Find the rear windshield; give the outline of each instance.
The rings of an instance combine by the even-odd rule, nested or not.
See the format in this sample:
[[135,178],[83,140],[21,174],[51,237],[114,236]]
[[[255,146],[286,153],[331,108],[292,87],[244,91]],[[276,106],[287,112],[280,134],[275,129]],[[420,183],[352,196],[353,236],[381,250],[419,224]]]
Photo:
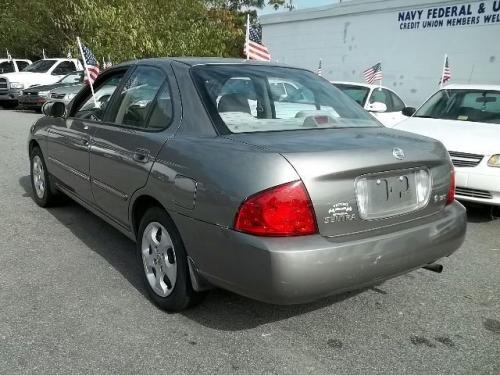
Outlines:
[[28,66],[23,70],[27,72],[40,73],[45,73],[55,64],[57,60],[40,60]]
[[335,86],[341,90],[346,94],[356,101],[356,102],[362,106],[364,106],[364,104],[369,93],[370,89],[366,87],[360,86],[341,84],[335,84]]
[[415,113],[414,117],[418,117],[475,122],[495,123],[500,124],[500,91],[486,90],[458,89],[442,89],[435,94]]
[[315,128],[377,127],[381,125],[349,98],[327,81],[308,71],[299,69],[281,67],[237,64],[239,65],[207,65],[192,67],[191,72],[203,101],[216,125],[232,133],[276,131],[282,131]]

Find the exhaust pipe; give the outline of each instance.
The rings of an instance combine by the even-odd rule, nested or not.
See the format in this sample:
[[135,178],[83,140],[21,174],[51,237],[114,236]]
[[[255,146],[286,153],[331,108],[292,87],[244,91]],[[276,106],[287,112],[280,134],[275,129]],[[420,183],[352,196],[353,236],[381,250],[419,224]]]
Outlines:
[[434,272],[438,273],[442,273],[443,269],[443,265],[435,263],[431,263],[433,264],[426,264],[428,265],[421,267],[424,269]]

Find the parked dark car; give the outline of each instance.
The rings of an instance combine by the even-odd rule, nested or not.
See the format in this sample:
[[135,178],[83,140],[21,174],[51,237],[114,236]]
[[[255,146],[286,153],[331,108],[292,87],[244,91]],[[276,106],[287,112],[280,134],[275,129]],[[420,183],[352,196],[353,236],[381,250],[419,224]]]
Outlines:
[[33,86],[23,90],[18,98],[19,105],[27,109],[31,109],[40,110],[44,103],[50,100],[51,90],[61,87],[76,86],[76,85],[80,86],[82,84],[84,77],[84,71],[77,71],[67,75],[57,82],[49,85],[41,85]]
[[[199,299],[203,291],[215,285],[265,302],[281,304],[302,303],[347,290],[368,286],[432,263],[453,253],[463,243],[466,227],[465,208],[454,200],[454,172],[447,152],[439,141],[383,127],[345,94],[310,71],[277,65],[225,59],[149,59],[112,67],[101,74],[95,83],[96,101],[86,85],[66,109],[61,102],[47,103],[44,116],[30,129],[29,148],[34,199],[42,208],[55,202],[62,191],[138,243],[137,252],[149,295],[161,308],[171,311],[184,309]],[[299,101],[272,93],[269,82],[294,82],[303,92]],[[248,80],[244,92],[225,88],[236,79]]]

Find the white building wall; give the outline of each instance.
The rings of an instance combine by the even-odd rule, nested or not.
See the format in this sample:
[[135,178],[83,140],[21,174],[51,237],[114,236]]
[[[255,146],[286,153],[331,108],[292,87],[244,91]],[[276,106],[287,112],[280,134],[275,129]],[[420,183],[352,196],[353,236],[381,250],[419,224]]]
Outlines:
[[[384,77],[383,84],[395,90],[411,105],[418,106],[438,88],[445,52],[449,57],[453,83],[500,83],[500,9],[496,14],[498,22],[489,24],[433,28],[423,28],[422,20],[418,29],[400,30],[399,11],[422,10],[422,18],[427,15],[428,8],[462,5],[470,6],[474,16],[494,15],[493,6],[500,5],[500,0],[479,1],[381,0],[353,0],[348,2],[320,8],[276,14],[261,17],[264,44],[269,48],[274,61],[307,68],[316,71],[321,57],[324,77],[330,80],[362,82],[362,70],[380,61],[383,68]],[[485,5],[485,13],[477,14],[481,2]]]

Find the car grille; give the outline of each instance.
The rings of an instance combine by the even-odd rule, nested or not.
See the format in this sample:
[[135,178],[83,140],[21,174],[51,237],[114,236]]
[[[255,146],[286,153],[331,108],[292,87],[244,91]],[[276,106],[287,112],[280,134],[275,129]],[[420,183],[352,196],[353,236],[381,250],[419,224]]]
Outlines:
[[23,91],[23,94],[27,96],[38,96],[39,93],[34,91]]
[[4,91],[8,91],[8,86],[7,79],[5,78],[0,78],[0,92]]
[[65,94],[51,93],[51,98],[56,99],[63,99],[65,96]]
[[449,152],[453,165],[457,167],[474,167],[478,165],[480,163],[484,156],[483,155],[466,153],[451,151]]
[[459,196],[476,198],[491,199],[492,199],[492,196],[490,192],[482,190],[466,188],[462,187],[456,187],[456,195]]

